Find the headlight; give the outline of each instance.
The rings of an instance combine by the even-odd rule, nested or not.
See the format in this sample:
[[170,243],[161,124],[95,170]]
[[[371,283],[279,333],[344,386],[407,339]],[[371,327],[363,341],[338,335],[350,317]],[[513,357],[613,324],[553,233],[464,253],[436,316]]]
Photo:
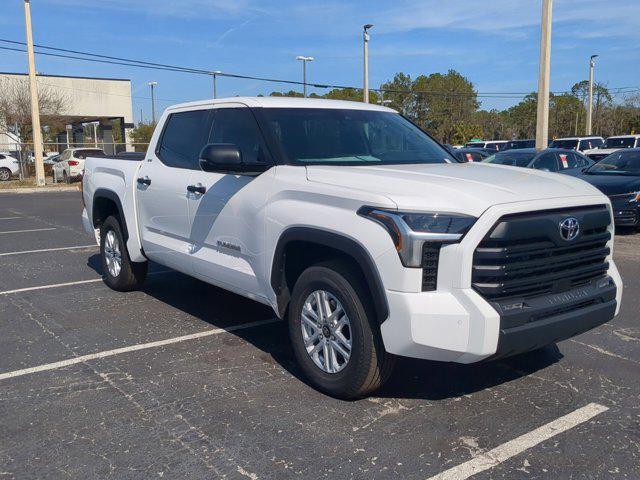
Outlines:
[[358,210],[359,215],[377,222],[385,228],[391,237],[402,262],[405,267],[420,267],[422,262],[422,249],[425,242],[438,244],[459,242],[477,220],[475,217],[457,214],[433,212],[402,212],[379,209],[372,207],[363,207]]
[[629,199],[629,203],[640,202],[640,191],[636,192],[632,192],[630,195],[632,196],[630,200]]

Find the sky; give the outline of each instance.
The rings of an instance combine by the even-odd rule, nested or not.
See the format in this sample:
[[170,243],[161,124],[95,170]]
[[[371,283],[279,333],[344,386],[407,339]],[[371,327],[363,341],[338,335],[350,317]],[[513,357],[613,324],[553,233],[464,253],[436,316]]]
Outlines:
[[[454,69],[466,76],[480,94],[498,92],[529,92],[537,89],[542,0],[425,0],[367,1],[245,0],[31,0],[35,43],[44,45],[160,63],[264,77],[302,80],[302,67],[296,55],[313,56],[316,60],[308,64],[308,81],[325,84],[362,86],[362,24],[371,23],[370,60],[370,86],[377,87],[400,71],[415,76]],[[551,85],[553,91],[569,90],[573,84],[588,77],[588,56],[599,53],[595,79],[613,88],[640,86],[640,0],[554,0]],[[212,97],[210,77],[38,56],[37,71],[46,74],[131,78],[135,119],[151,117],[148,81],[158,81],[156,93],[159,110],[175,103]],[[300,87],[244,79],[218,78],[218,96],[254,95]],[[25,41],[23,0],[3,0],[0,15],[0,38]],[[0,50],[0,71],[27,72],[26,54]],[[505,108],[517,102],[517,98],[480,98],[483,108]],[[322,94],[328,90],[310,90]]]

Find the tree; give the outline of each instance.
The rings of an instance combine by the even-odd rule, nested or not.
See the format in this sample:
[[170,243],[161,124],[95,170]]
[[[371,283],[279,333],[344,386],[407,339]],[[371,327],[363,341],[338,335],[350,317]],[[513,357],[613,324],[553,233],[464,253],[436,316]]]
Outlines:
[[149,144],[155,128],[155,124],[151,122],[148,123],[140,122],[135,128],[130,131],[130,136],[134,145],[136,151],[146,151],[147,145]]
[[[31,99],[28,79],[20,77],[5,77],[0,79],[0,131],[7,132],[9,126],[17,126],[18,131],[13,133],[19,134],[23,143],[31,142],[32,138]],[[41,120],[44,127],[48,127],[48,132],[63,131],[67,122],[64,113],[68,108],[70,102],[67,94],[49,85],[38,83],[38,101]]]
[[380,85],[383,92],[385,101],[389,100],[388,106],[400,112],[407,117],[415,119],[414,108],[415,100],[412,92],[413,82],[409,75],[400,72],[396,74],[392,80]]

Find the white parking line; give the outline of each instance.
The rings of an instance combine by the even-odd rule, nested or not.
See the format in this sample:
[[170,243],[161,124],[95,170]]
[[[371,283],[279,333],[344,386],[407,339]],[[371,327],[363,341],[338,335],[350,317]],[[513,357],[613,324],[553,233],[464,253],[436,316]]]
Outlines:
[[469,461],[440,473],[427,480],[463,480],[496,466],[534,446],[559,434],[579,425],[608,410],[608,407],[593,402],[585,406],[536,429],[477,456]]
[[14,216],[12,217],[0,217],[0,220],[9,220],[22,218],[18,216]]
[[54,248],[33,250],[2,253],[0,253],[0,257],[5,256],[10,256],[15,255],[37,253],[48,252],[68,250],[79,249],[98,248],[98,246],[94,244],[95,245],[89,245],[66,247],[60,247]]
[[[82,284],[94,283],[103,281],[102,276],[100,278],[85,280],[70,282],[37,286],[11,290],[3,291],[0,292],[0,295],[7,295],[17,293],[40,290],[44,290],[49,289]],[[160,270],[162,271],[153,272],[146,274],[149,276],[173,272],[173,270]]]
[[30,229],[24,230],[4,231],[0,231],[0,234],[6,234],[25,233],[34,232],[49,231],[57,229],[55,228],[42,228],[38,229]]
[[0,374],[0,380],[23,376],[39,372],[57,369],[76,364],[126,353],[158,347],[219,334],[261,326],[277,322],[278,318],[271,319],[223,328],[218,328],[207,330],[192,334],[167,339],[163,340],[124,347],[76,357],[56,362]]

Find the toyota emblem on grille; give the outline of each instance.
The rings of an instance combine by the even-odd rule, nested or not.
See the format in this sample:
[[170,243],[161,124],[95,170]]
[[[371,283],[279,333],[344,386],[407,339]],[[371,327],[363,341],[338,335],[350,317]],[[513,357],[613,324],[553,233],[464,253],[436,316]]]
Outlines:
[[578,235],[580,230],[580,226],[578,220],[574,217],[569,217],[559,222],[559,229],[560,235],[563,239],[567,241],[571,241],[575,239]]

